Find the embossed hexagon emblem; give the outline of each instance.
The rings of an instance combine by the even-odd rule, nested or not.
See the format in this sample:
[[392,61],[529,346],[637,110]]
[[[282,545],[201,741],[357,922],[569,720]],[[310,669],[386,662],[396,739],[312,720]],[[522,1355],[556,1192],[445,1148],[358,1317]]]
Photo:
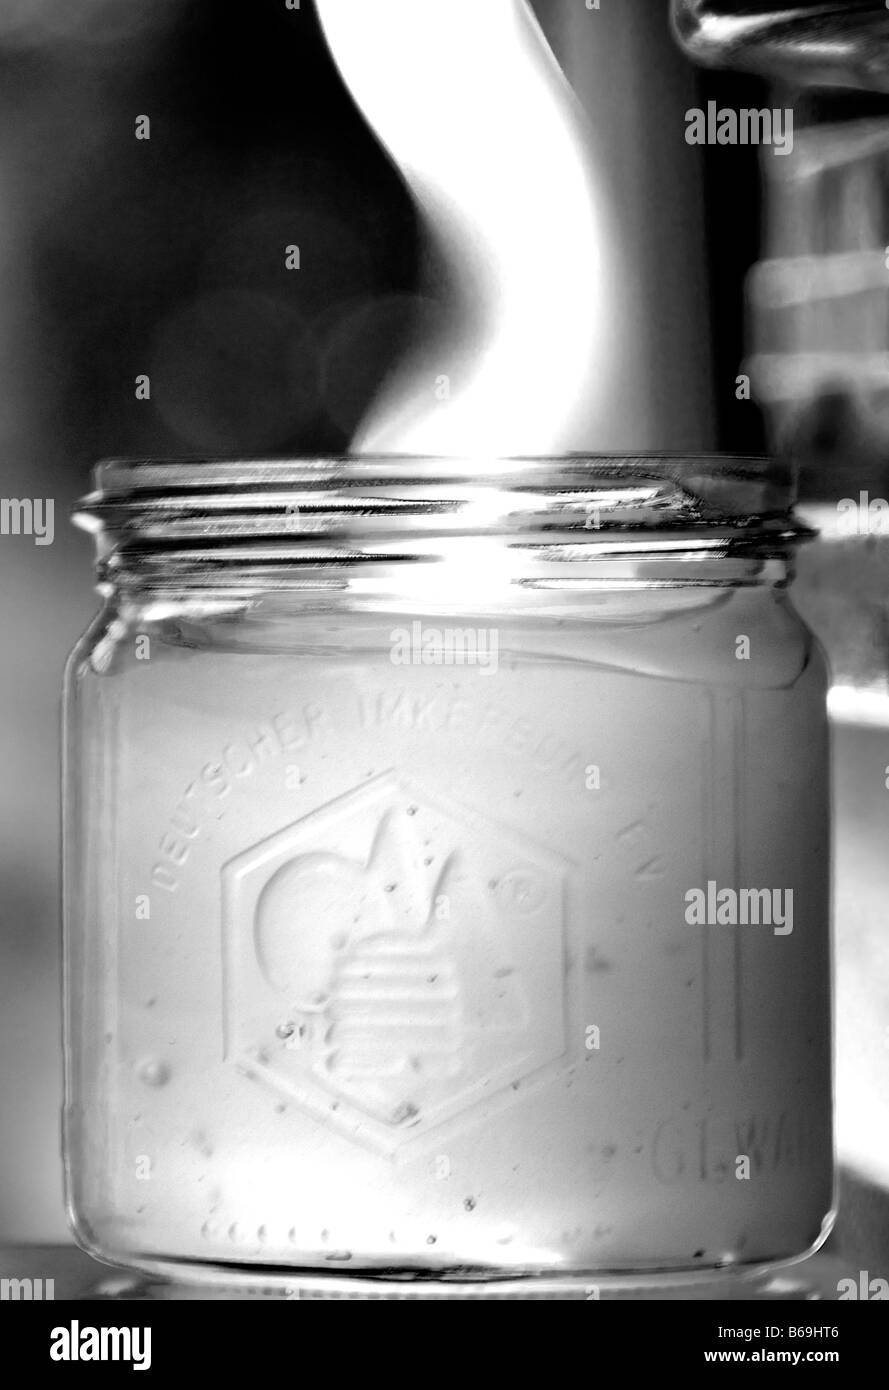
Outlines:
[[275,1087],[299,1106],[383,1152],[401,1153],[441,1126],[468,1123],[474,1110],[518,1081],[554,1068],[565,1053],[564,912],[566,861],[523,836],[388,772],[298,821],[230,860],[222,869],[224,950],[226,1059]]

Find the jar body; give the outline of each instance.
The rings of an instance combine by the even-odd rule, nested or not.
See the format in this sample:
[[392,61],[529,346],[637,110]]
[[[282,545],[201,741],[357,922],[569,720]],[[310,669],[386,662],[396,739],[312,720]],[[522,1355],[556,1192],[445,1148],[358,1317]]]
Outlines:
[[[754,588],[593,595],[562,615],[380,612],[272,596],[225,615],[111,603],[70,661],[67,698],[67,1168],[72,1216],[81,1241],[106,1259],[150,1267],[192,1263],[343,1274],[395,1270],[440,1277],[705,1269],[792,1259],[819,1242],[832,1208],[828,762],[824,662],[783,591]],[[475,633],[476,661],[448,659],[447,630]]]

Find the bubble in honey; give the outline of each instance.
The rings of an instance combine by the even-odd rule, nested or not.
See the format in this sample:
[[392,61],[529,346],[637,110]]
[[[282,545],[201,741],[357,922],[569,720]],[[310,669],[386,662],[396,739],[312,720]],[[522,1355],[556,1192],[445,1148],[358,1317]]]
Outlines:
[[212,1142],[204,1130],[195,1130],[191,1136],[191,1142],[201,1155],[207,1158],[213,1157],[214,1147]]
[[167,1063],[157,1058],[146,1058],[138,1064],[136,1071],[138,1077],[145,1085],[153,1087],[161,1087],[169,1082],[171,1075],[171,1069]]

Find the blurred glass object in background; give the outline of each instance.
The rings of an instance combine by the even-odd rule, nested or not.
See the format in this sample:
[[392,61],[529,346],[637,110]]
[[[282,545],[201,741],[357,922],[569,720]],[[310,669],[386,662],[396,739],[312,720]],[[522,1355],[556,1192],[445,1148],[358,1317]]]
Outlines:
[[[556,59],[585,114],[587,147],[604,221],[603,266],[609,285],[609,341],[613,362],[608,373],[610,414],[604,418],[592,391],[583,424],[583,446],[603,450],[707,452],[718,446],[733,452],[758,451],[760,443],[724,430],[715,395],[720,372],[713,346],[717,335],[732,338],[724,305],[717,303],[707,253],[708,224],[720,202],[706,180],[713,170],[685,140],[685,111],[699,103],[698,76],[673,43],[667,7],[647,0],[622,0],[593,11],[574,0],[534,0],[534,10]],[[718,259],[722,285],[740,301],[739,280],[751,261],[736,265],[744,210],[720,245]],[[743,159],[734,167],[735,190],[744,175]]]
[[784,80],[779,99],[794,108],[797,126],[791,158],[762,160],[766,186],[764,258],[748,278],[750,354],[748,368],[773,447],[794,457],[800,469],[801,491],[823,540],[801,559],[801,601],[830,654],[834,676],[832,709],[849,718],[889,724],[889,339],[889,106],[878,97],[862,116],[862,102],[851,96],[829,100],[801,92],[801,84],[889,91],[889,9],[883,0],[845,0],[845,4],[797,4],[780,0],[673,0],[673,26],[690,55],[702,63],[746,68]]
[[834,677],[832,707],[848,716],[889,721],[889,245],[889,117],[870,117],[841,123],[815,124],[798,133],[792,159],[765,161],[769,189],[765,257],[749,278],[750,326],[753,350],[748,366],[756,396],[766,411],[772,438],[797,459],[811,519],[821,533],[821,542],[801,560],[804,602],[818,608],[817,628],[830,653]]
[[846,86],[889,91],[889,13],[884,0],[844,0],[840,3],[799,3],[795,0],[673,0],[673,22],[678,37],[694,60],[705,65],[747,69],[801,83]]

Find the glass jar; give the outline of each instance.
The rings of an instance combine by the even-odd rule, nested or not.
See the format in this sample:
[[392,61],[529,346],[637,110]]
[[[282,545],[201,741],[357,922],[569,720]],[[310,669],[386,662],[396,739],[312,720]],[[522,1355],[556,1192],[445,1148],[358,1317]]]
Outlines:
[[889,14],[884,0],[779,0],[672,0],[674,29],[691,56],[705,64],[743,68],[799,82],[889,91]]
[[601,1273],[717,1271],[795,1259],[822,1240],[832,1209],[828,761],[824,660],[786,594],[794,546],[808,534],[792,519],[790,481],[762,459],[576,458],[492,463],[386,459],[102,464],[78,518],[97,532],[103,610],[72,656],[67,677],[66,795],[67,1181],[77,1239],[102,1259],[151,1270],[284,1279],[308,1289],[458,1291],[581,1289]]

